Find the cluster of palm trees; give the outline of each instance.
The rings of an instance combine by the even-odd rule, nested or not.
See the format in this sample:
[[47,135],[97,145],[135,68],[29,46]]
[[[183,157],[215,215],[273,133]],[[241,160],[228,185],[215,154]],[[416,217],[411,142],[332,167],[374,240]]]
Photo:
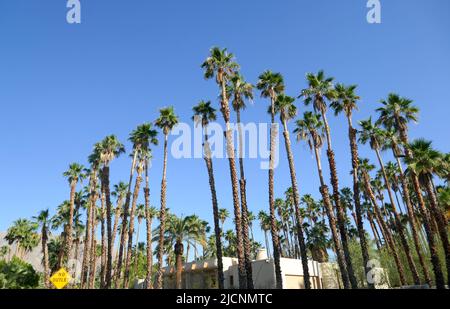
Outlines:
[[[205,79],[214,78],[219,90],[219,107],[225,126],[226,147],[232,192],[234,231],[224,232],[223,226],[229,210],[219,208],[208,130],[209,123],[217,120],[217,111],[209,101],[202,101],[193,107],[193,121],[203,128],[204,159],[208,176],[214,222],[213,233],[208,239],[209,225],[195,216],[178,217],[169,213],[166,204],[166,179],[169,134],[179,120],[172,107],[163,108],[154,123],[164,135],[160,206],[159,210],[150,206],[149,171],[152,148],[158,145],[157,132],[151,123],[141,124],[130,135],[129,140],[132,144],[129,181],[115,185],[112,193],[110,186],[110,163],[126,151],[124,145],[112,134],[96,144],[88,160],[90,165],[88,169],[77,163],[71,164],[64,174],[70,185],[70,198],[58,208],[58,215],[50,220],[48,211],[40,212],[35,221],[40,226],[46,278],[50,272],[48,235],[51,228],[62,228],[55,268],[65,265],[73,272],[72,265],[67,264],[71,255],[78,256],[78,245],[83,244],[80,288],[93,288],[97,279],[101,288],[128,288],[139,257],[139,234],[134,242],[136,221],[138,234],[142,220],[146,221],[146,288],[163,288],[164,255],[168,265],[176,265],[176,287],[181,288],[182,263],[187,260],[191,246],[197,259],[199,244],[203,249],[203,257],[217,257],[218,287],[224,289],[223,255],[232,254],[238,258],[239,288],[253,289],[252,261],[258,244],[254,241],[252,227],[255,216],[248,210],[241,119],[246,102],[253,99],[255,87],[269,102],[270,127],[270,157],[268,173],[268,212],[261,211],[258,216],[269,254],[274,259],[276,287],[283,288],[280,257],[300,258],[302,262],[305,288],[311,288],[307,258],[323,261],[328,260],[328,248],[334,252],[344,288],[374,288],[373,282],[361,282],[357,278],[351,242],[358,243],[366,274],[369,270],[372,240],[365,227],[370,227],[376,248],[392,256],[401,285],[426,283],[441,288],[450,283],[450,252],[446,211],[450,203],[450,156],[433,149],[431,142],[422,139],[410,141],[408,137],[408,123],[417,120],[418,110],[409,99],[393,94],[379,104],[376,121],[371,118],[361,121],[356,129],[353,123],[353,112],[357,109],[360,98],[356,93],[356,86],[336,83],[322,71],[306,74],[307,87],[299,91],[298,99],[311,108],[297,119],[296,98],[286,95],[283,75],[266,70],[259,77],[255,86],[245,80],[233,55],[226,50],[214,47],[202,65]],[[339,181],[328,116],[330,108],[336,116],[343,114],[347,123],[351,166],[352,188],[343,188]],[[305,141],[314,155],[320,185],[318,189],[321,199],[316,201],[310,194],[300,195],[304,174],[297,178],[291,134],[299,141]],[[275,198],[275,148],[280,123],[290,172],[291,185],[283,198]],[[359,155],[359,145],[369,144],[380,170],[374,175],[375,164]],[[238,127],[237,143],[233,140],[231,107],[235,114]],[[326,180],[321,151],[325,146],[330,182]],[[77,192],[77,187],[85,177],[89,182],[83,192]],[[394,162],[383,162],[384,151],[391,151]],[[97,247],[100,247],[100,272],[97,271]],[[81,209],[85,209],[85,225],[80,224]],[[144,204],[138,203],[141,186],[144,194]],[[101,245],[97,244],[98,225],[100,225]],[[158,217],[159,226],[152,230],[152,222]],[[155,250],[157,265],[152,265]]]

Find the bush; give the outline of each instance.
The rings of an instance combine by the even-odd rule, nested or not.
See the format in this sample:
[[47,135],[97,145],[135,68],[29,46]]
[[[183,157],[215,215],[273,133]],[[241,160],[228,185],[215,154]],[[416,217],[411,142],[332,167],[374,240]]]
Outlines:
[[11,261],[7,262],[4,260],[0,261],[0,288],[5,289],[27,289],[34,288],[38,287],[39,283],[39,276],[38,274],[31,265],[27,263],[16,257],[12,257]]

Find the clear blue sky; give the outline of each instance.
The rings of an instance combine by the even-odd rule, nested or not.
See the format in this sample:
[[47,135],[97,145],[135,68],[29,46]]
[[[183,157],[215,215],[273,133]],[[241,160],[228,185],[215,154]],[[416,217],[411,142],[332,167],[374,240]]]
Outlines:
[[[265,68],[279,71],[285,76],[288,95],[297,95],[305,85],[305,73],[322,69],[342,82],[359,84],[359,93],[362,98],[360,111],[355,114],[355,120],[367,118],[378,105],[378,101],[392,91],[412,98],[421,109],[420,124],[411,128],[411,137],[428,137],[442,151],[450,151],[448,141],[450,108],[446,93],[450,83],[450,18],[450,2],[446,0],[382,0],[382,25],[369,25],[366,21],[366,1],[311,1],[239,0],[112,1],[100,0],[82,1],[82,25],[66,24],[66,1],[0,0],[0,134],[1,140],[0,163],[0,230],[5,230],[16,218],[33,216],[43,208],[55,209],[58,204],[69,197],[68,183],[61,175],[71,161],[85,164],[93,144],[109,134],[116,134],[130,148],[127,138],[130,131],[145,121],[153,121],[157,116],[159,107],[173,104],[182,121],[190,121],[192,106],[202,99],[212,99],[217,106],[217,88],[214,81],[204,81],[200,65],[213,45],[226,47],[235,54],[245,76],[252,83]],[[168,205],[175,213],[188,215],[194,212],[212,222],[210,194],[203,160],[178,160],[168,158]],[[259,170],[259,160],[246,160],[249,208],[255,212],[268,209],[267,172]],[[311,193],[319,197],[317,177],[313,159],[306,146],[294,143],[294,150],[301,194]],[[346,124],[343,118],[334,118],[329,115],[342,185],[350,185],[350,164]],[[215,164],[220,207],[232,208],[228,162],[216,159]],[[159,207],[162,146],[154,150],[153,167],[151,171],[151,203]],[[243,115],[243,121],[267,122],[266,110],[267,101],[258,97]],[[281,163],[276,172],[276,193],[279,197],[290,184],[285,154],[281,144]],[[112,183],[127,179],[130,161],[127,155],[112,162]],[[362,147],[361,154],[373,157],[367,147]],[[306,109],[298,102],[300,113]]]

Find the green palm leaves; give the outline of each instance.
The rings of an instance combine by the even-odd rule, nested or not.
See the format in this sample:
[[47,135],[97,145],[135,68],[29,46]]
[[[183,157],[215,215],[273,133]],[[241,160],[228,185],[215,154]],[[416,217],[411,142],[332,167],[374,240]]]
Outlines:
[[227,49],[221,49],[218,47],[214,47],[210,49],[210,54],[201,66],[204,70],[204,78],[209,79],[216,76],[216,82],[221,83],[222,81],[229,80],[239,68],[239,66],[234,60],[234,56],[232,53],[228,53]]
[[172,106],[160,109],[160,115],[155,121],[155,125],[158,127],[163,130],[164,135],[167,135],[179,121]]
[[261,96],[266,98],[268,97],[274,99],[278,95],[284,92],[285,87],[284,82],[283,76],[279,73],[275,73],[269,70],[267,70],[258,77],[258,81],[256,85],[257,89],[261,91]]
[[275,112],[276,114],[280,114],[280,118],[283,123],[288,121],[289,120],[294,118],[297,114],[297,109],[295,105],[293,104],[295,100],[294,98],[283,94],[282,94],[277,97],[277,98],[275,102]]
[[216,109],[211,106],[211,102],[209,101],[205,101],[201,100],[197,105],[192,108],[194,115],[192,118],[197,124],[201,123],[202,127],[206,127],[211,121],[215,121],[216,119]]

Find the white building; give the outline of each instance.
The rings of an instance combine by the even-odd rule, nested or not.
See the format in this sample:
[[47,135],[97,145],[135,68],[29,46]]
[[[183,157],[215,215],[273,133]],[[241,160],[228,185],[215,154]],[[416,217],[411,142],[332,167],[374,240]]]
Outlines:
[[[217,272],[217,259],[206,260],[187,263],[183,266],[182,281],[182,287],[188,289],[206,289],[218,287]],[[256,258],[252,263],[253,282],[256,289],[272,289],[276,288],[275,269],[273,258],[268,260],[266,250],[260,250]],[[284,258],[280,258],[280,263],[284,289],[304,289],[304,278],[301,260]],[[237,258],[223,257],[224,282],[225,288],[232,289],[239,288],[238,263]],[[309,269],[311,286],[314,290],[323,288],[319,262],[309,260]],[[175,269],[166,267],[164,270],[164,288],[175,288]]]

